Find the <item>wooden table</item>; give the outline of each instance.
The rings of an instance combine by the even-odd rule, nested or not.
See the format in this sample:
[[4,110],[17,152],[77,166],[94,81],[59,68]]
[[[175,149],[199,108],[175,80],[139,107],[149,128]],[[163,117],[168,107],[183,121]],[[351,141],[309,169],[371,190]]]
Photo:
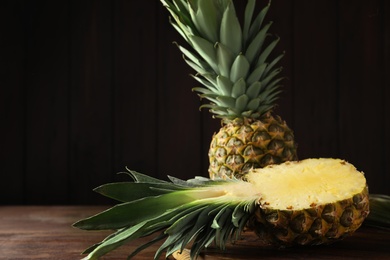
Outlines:
[[[105,206],[0,206],[0,259],[73,259],[81,259],[80,253],[84,249],[104,238],[109,232],[84,231],[73,228],[71,224],[80,219],[96,213],[106,208]],[[222,252],[214,249],[207,249],[199,259],[211,260],[252,259],[330,259],[334,260],[341,259],[367,259],[371,260],[390,259],[390,231],[363,226],[352,236],[344,240],[328,246],[299,247],[280,250],[265,248],[252,247],[250,243],[237,246],[229,246],[227,250]],[[136,241],[135,243],[125,246],[109,254],[101,259],[126,259],[127,255],[143,241]],[[138,254],[134,259],[152,260],[158,244]]]

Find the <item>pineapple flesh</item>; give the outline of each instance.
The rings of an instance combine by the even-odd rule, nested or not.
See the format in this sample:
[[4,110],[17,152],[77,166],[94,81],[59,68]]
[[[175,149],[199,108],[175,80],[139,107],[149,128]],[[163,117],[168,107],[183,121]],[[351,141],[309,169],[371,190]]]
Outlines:
[[256,188],[262,191],[263,196],[259,202],[259,206],[249,222],[248,226],[255,231],[260,238],[274,244],[285,245],[292,245],[297,244],[301,245],[330,243],[355,231],[362,223],[369,213],[369,207],[368,188],[363,174],[357,174],[355,167],[343,160],[327,159],[309,159],[299,162],[287,162],[281,165],[267,167],[261,170],[255,170],[256,174],[248,175],[248,181],[260,185]]
[[96,259],[120,246],[133,241],[138,238],[155,234],[155,238],[135,250],[128,258],[133,257],[140,251],[156,242],[164,241],[156,252],[154,259],[158,259],[165,252],[166,256],[179,253],[186,249],[190,249],[190,259],[195,259],[205,247],[215,246],[224,250],[229,241],[239,241],[241,233],[249,227],[259,236],[260,241],[278,246],[305,245],[315,245],[334,242],[351,234],[360,227],[369,212],[369,202],[367,184],[363,173],[358,171],[353,165],[343,160],[322,158],[283,163],[250,170],[245,177],[246,181],[235,179],[212,179],[199,177],[185,181],[169,176],[170,182],[156,179],[130,170],[131,176],[136,182],[113,183],[100,186],[95,190],[103,195],[117,200],[121,203],[103,212],[77,222],[74,226],[87,230],[118,230],[100,242],[90,247],[84,253],[88,254],[87,259]]
[[210,102],[206,104],[202,104],[201,108],[208,108],[215,118],[220,118],[223,126],[213,137],[211,143],[209,151],[209,178],[242,178],[249,169],[287,161],[297,160],[296,149],[293,132],[279,116],[271,116],[280,92],[280,83],[282,79],[279,75],[281,68],[276,66],[284,54],[272,56],[272,52],[280,39],[268,39],[271,23],[262,24],[270,6],[269,4],[254,16],[256,0],[248,0],[242,25],[237,17],[233,0],[161,0],[172,16],[170,21],[173,26],[187,42],[190,48],[179,46],[185,61],[197,73],[192,77],[200,83],[202,87],[194,87],[194,91],[198,92],[200,97]]

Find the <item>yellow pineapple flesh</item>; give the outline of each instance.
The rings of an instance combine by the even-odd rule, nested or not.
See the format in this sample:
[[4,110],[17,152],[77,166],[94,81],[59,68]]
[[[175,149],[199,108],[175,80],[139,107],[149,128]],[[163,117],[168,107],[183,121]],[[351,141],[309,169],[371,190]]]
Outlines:
[[369,201],[368,190],[363,173],[359,173],[353,165],[338,159],[310,159],[297,162],[289,162],[279,165],[269,166],[263,169],[257,169],[247,176],[249,182],[257,184],[260,194],[259,206],[248,223],[249,227],[254,230],[259,237],[272,244],[287,245],[299,244],[299,245],[331,243],[352,233],[362,224],[369,212]]

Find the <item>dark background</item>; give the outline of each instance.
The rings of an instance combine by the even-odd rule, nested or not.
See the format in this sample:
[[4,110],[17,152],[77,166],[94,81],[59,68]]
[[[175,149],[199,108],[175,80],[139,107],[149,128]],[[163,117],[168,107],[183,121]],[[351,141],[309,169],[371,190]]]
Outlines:
[[[106,182],[127,179],[116,172],[129,168],[161,178],[168,174],[186,179],[196,175],[207,176],[208,161],[207,153],[212,134],[219,129],[219,121],[211,118],[207,110],[199,112],[200,100],[190,89],[198,85],[189,75],[192,71],[184,62],[172,41],[184,42],[168,23],[168,13],[157,0],[135,0],[89,1],[82,0],[40,1],[5,0],[0,2],[1,36],[1,76],[1,121],[0,204],[90,204],[107,202],[91,189]],[[275,113],[281,115],[295,132],[300,158],[315,157],[339,157],[349,161],[366,174],[371,192],[390,194],[390,118],[390,91],[389,87],[390,65],[390,2],[382,0],[273,0],[267,20],[275,21],[270,31],[282,37],[276,52],[287,51],[281,64],[284,68],[284,90]],[[247,1],[236,0],[239,11]],[[260,7],[264,6],[268,1],[259,0]]]

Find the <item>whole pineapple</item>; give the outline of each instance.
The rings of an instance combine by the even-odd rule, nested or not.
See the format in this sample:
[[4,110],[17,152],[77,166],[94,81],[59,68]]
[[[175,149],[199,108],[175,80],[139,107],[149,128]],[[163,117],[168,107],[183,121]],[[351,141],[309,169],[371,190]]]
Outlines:
[[209,151],[209,172],[210,178],[242,178],[249,169],[262,167],[272,164],[288,161],[297,160],[296,147],[292,131],[280,117],[271,115],[280,91],[280,82],[282,78],[278,76],[281,69],[275,66],[283,56],[283,53],[270,61],[269,56],[279,40],[278,37],[267,44],[268,30],[272,23],[263,25],[263,21],[269,8],[269,3],[254,19],[255,0],[248,0],[245,10],[245,15],[242,27],[237,17],[234,5],[232,0],[160,0],[170,12],[172,16],[171,23],[193,49],[193,52],[179,45],[186,61],[197,73],[193,77],[204,86],[193,89],[203,98],[211,101],[200,108],[209,108],[211,113],[222,120],[223,127],[213,136]]

